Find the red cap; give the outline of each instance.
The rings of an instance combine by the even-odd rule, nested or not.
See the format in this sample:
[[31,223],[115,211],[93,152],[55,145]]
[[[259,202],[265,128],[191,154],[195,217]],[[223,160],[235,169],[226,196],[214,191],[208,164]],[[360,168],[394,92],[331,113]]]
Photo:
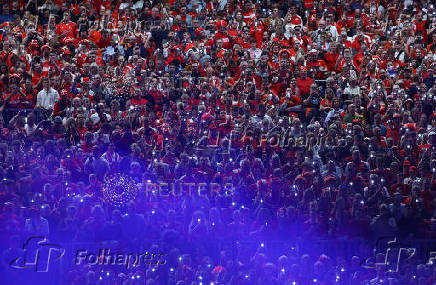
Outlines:
[[41,50],[44,50],[45,48],[49,48],[47,49],[51,50],[51,47],[47,44],[43,45],[41,48]]
[[287,53],[289,57],[290,55],[290,51],[287,49],[281,49],[279,52],[279,56],[280,56],[285,53]]
[[32,40],[29,44],[30,47],[39,47],[39,45],[38,41],[34,39],[35,40]]
[[407,160],[405,162],[404,160],[403,167],[406,166],[410,166],[411,164],[411,162]]
[[201,120],[212,119],[213,119],[212,115],[208,113],[204,113],[201,117]]
[[223,27],[226,28],[227,26],[227,22],[225,20],[222,20],[218,21],[216,25],[218,29],[219,28]]
[[215,275],[215,274],[223,272],[226,272],[226,269],[222,266],[216,266],[212,271],[211,273]]
[[7,128],[3,128],[2,131],[2,135],[5,136],[9,135],[9,129]]
[[412,131],[415,131],[415,124],[413,123],[407,123],[405,127]]
[[336,182],[336,178],[334,177],[335,176],[329,175],[324,179],[324,184],[330,183],[334,183]]
[[300,175],[296,177],[294,181],[294,184],[297,184],[299,182],[304,184],[305,186],[306,181],[302,175]]
[[291,121],[293,121],[293,119],[299,119],[298,114],[294,112],[290,112],[289,116]]
[[309,178],[309,176],[312,180],[313,178],[313,173],[308,171],[305,172],[301,175],[305,178]]
[[13,74],[12,75],[11,73],[10,78],[18,78],[19,80],[20,76],[20,75],[16,73]]

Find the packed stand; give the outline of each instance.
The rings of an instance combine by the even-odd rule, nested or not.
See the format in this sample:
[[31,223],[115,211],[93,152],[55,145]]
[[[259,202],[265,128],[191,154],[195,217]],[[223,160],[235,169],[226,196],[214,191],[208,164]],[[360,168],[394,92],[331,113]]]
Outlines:
[[[113,241],[122,250],[151,249],[167,253],[167,265],[136,269],[71,266],[61,278],[63,284],[381,284],[436,284],[436,269],[424,253],[401,264],[401,270],[388,270],[383,266],[363,267],[360,247],[372,248],[379,237],[397,237],[402,241],[428,245],[423,251],[436,251],[436,85],[436,10],[431,1],[230,1],[62,1],[2,1],[0,19],[0,128],[0,174],[0,217],[2,264],[7,264],[8,254],[21,246],[23,237],[41,235],[64,244],[87,244]],[[202,196],[191,193],[161,197],[145,190],[150,183],[176,185],[202,182],[233,186],[229,191]],[[121,173],[131,178],[140,190],[135,200],[115,205],[102,194],[106,176]],[[319,242],[337,245],[336,249],[327,253],[327,245],[316,252],[311,246]],[[17,270],[11,280],[25,276]],[[374,259],[384,260],[382,253]]]

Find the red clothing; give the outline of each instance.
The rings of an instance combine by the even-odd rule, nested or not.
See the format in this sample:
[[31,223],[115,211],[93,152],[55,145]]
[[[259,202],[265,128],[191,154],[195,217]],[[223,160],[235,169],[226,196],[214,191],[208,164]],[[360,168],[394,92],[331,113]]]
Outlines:
[[218,32],[215,36],[215,42],[219,39],[221,39],[223,43],[222,46],[225,49],[230,49],[232,48],[232,44],[230,39],[225,33]]
[[297,86],[299,90],[299,94],[298,94],[301,98],[301,96],[306,95],[310,93],[310,87],[312,84],[314,80],[310,77],[302,78],[301,77],[297,79]]
[[77,35],[77,28],[75,23],[70,21],[71,22],[67,23],[63,22],[56,26],[56,33],[59,35],[64,35],[64,37],[70,37],[75,38]]
[[339,54],[335,53],[326,52],[324,56],[324,59],[326,63],[328,71],[334,71],[335,69],[336,62],[339,56]]
[[417,20],[414,20],[412,27],[413,30],[415,34],[415,36],[417,32],[421,32],[421,33],[425,42],[426,41],[428,40],[427,30],[426,29],[426,25],[427,21],[422,21],[418,22]]
[[131,100],[131,104],[134,106],[140,105],[144,105],[147,104],[148,101],[147,100],[143,98],[139,98],[139,99],[134,98],[132,99]]
[[391,137],[393,138],[395,142],[398,142],[399,141],[401,137],[400,132],[400,130],[398,129],[391,128],[389,127],[387,131],[387,133],[386,137]]
[[[7,104],[8,107],[13,108],[19,108],[22,101],[23,101],[22,94],[20,93],[14,93],[10,98]],[[3,101],[7,99],[10,95],[12,93],[4,93],[2,99]]]

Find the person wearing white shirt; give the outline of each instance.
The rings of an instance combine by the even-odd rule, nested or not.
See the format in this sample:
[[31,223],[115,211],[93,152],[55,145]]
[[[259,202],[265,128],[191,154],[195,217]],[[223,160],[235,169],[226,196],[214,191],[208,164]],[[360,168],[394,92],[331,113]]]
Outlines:
[[26,123],[24,127],[27,135],[32,135],[36,129],[37,127],[37,125],[35,123],[36,118],[34,113],[29,113],[29,114],[26,119]]
[[259,60],[262,54],[262,50],[256,47],[257,42],[253,39],[252,39],[250,43],[251,47],[249,50],[250,58],[256,62]]
[[335,41],[338,39],[339,35],[338,30],[336,26],[335,24],[334,26],[333,20],[331,16],[327,16],[325,20],[326,22],[326,26],[329,32],[331,33],[332,37]]
[[42,79],[43,84],[43,88],[37,95],[37,100],[36,107],[39,108],[51,110],[55,107],[54,106],[55,102],[59,99],[59,93],[54,89],[50,87],[50,80],[47,76]]
[[350,79],[349,85],[344,89],[344,94],[350,94],[353,98],[355,95],[359,95],[359,97],[361,93],[360,86],[357,85],[357,78],[354,76],[353,75]]

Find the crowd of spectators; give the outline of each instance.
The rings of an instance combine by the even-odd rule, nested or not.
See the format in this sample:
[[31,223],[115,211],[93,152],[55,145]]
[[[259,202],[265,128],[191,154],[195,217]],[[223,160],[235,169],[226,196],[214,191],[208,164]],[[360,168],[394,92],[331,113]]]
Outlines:
[[[379,262],[375,268],[361,267],[360,247],[373,247],[379,237],[396,237],[413,245],[427,244],[426,251],[436,250],[436,85],[436,10],[432,1],[392,0],[259,1],[201,0],[138,1],[76,0],[11,0],[1,2],[0,33],[0,224],[3,273],[8,270],[8,259],[28,236],[44,236],[61,244],[112,242],[116,248],[128,251],[143,249],[166,253],[167,265],[147,268],[101,268],[97,266],[69,266],[56,284],[367,284],[436,284],[436,268],[426,254],[409,259],[397,270],[388,270]],[[144,191],[147,183],[178,185],[185,183],[213,183],[234,186],[230,191],[203,196],[190,193],[160,197]],[[106,176],[119,173],[129,176],[141,189],[134,200],[117,205],[103,196]],[[311,247],[319,241],[337,245],[336,250],[317,252]],[[8,285],[23,278],[22,271],[14,271]],[[351,251],[343,249],[349,244],[356,245]],[[375,259],[384,260],[383,252]]]

